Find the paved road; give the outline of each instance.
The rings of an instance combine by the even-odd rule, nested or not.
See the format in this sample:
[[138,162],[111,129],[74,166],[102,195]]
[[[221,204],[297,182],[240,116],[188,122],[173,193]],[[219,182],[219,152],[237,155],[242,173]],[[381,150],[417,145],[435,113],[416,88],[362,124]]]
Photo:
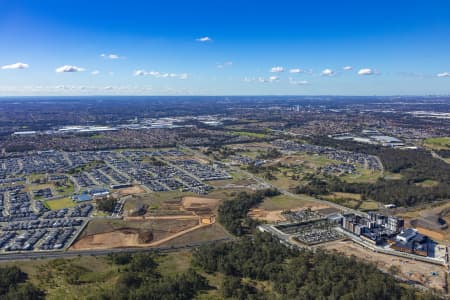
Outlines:
[[430,151],[432,156],[435,158],[439,159],[444,162],[447,163],[449,163],[446,159],[442,157],[434,151],[432,150]]
[[[292,193],[286,190],[274,185],[271,183],[247,171],[241,169],[232,165],[228,166],[236,172],[243,174],[251,178],[260,184],[264,186],[276,189],[281,193],[290,197],[297,198],[295,199],[305,200],[302,196]],[[312,201],[333,207],[339,210],[343,211],[347,213],[352,213],[366,217],[369,217],[366,213],[343,206],[329,201],[314,198],[310,201]],[[206,156],[200,152],[187,147],[183,147],[186,149],[194,153],[199,156],[203,157],[214,162],[219,163]]]
[[121,253],[150,252],[156,252],[167,253],[174,252],[182,250],[187,250],[201,246],[215,243],[224,241],[228,241],[233,240],[230,238],[221,239],[208,241],[197,243],[190,244],[183,246],[161,247],[137,248],[120,248],[101,250],[74,250],[59,252],[31,252],[8,254],[4,254],[0,255],[0,261],[14,261],[21,260],[44,259],[51,259],[73,257],[90,255],[95,256],[107,255],[113,253]]

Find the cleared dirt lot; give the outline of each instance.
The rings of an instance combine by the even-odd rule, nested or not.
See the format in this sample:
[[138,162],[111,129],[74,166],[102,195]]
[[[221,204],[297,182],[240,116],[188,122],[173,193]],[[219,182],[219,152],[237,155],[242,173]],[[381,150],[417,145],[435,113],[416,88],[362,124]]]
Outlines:
[[283,210],[272,210],[272,211],[259,208],[254,208],[249,211],[248,216],[253,219],[258,220],[263,220],[269,222],[275,222],[284,221],[286,220],[282,215]]
[[121,196],[132,195],[138,194],[145,193],[145,190],[141,187],[137,185],[131,187],[120,189],[119,188],[118,192]]
[[136,229],[121,229],[114,231],[105,233],[101,233],[87,236],[81,239],[74,244],[71,249],[75,250],[88,249],[105,249],[125,247],[132,247],[145,245],[154,238],[150,230],[147,235],[147,241],[143,240],[143,233]]
[[431,207],[420,207],[416,209],[408,211],[399,211],[396,215],[403,217],[407,226],[414,227],[421,233],[430,237],[439,242],[450,243],[450,230],[448,226],[450,222],[450,203],[445,202],[443,203],[438,203]]
[[167,219],[158,219],[133,221],[105,220],[100,220],[90,223],[71,248],[72,250],[89,249],[105,249],[125,247],[148,247],[157,245],[195,229],[208,225],[200,224],[198,218],[192,219],[175,219],[169,218]]
[[204,209],[204,208],[208,209],[212,211],[216,209],[219,203],[220,199],[211,198],[197,197],[193,197],[189,196],[187,197],[183,197],[182,200],[182,205],[184,209],[189,210]]
[[353,255],[361,260],[374,263],[382,270],[387,271],[393,266],[399,269],[398,275],[405,279],[412,280],[431,288],[442,290],[445,285],[445,271],[444,267],[408,259],[373,252],[362,247],[350,241],[339,241],[337,242],[332,242],[321,245],[322,248],[333,251],[337,251],[349,256]]
[[421,227],[416,227],[416,228],[420,233],[428,236],[432,239],[436,241],[442,241],[444,238],[444,234],[440,232],[436,231]]

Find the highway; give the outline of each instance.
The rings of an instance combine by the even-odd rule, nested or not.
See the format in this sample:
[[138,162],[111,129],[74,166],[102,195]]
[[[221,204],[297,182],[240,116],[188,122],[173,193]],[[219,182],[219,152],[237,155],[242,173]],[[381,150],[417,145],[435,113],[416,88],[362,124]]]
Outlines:
[[176,252],[182,250],[187,250],[205,245],[232,240],[231,238],[225,238],[221,239],[213,240],[203,242],[190,244],[182,246],[160,247],[138,248],[121,248],[94,250],[76,250],[60,251],[38,252],[26,252],[20,253],[0,254],[0,261],[34,260],[35,259],[48,259],[65,258],[90,255],[93,256],[98,256],[107,255],[113,253],[123,253],[150,252],[165,253]]

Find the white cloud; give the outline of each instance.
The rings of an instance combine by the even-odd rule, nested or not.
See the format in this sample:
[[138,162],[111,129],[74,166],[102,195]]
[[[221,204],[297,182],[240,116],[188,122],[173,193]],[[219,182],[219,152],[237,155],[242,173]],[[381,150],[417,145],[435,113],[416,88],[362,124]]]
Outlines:
[[437,77],[442,77],[440,78],[445,77],[450,77],[450,73],[448,72],[441,72],[443,73],[439,73],[438,72]]
[[269,78],[269,82],[274,82],[279,80],[279,77],[277,76],[270,76]]
[[309,83],[308,81],[304,80],[302,80],[298,81],[292,78],[289,78],[289,83],[293,85],[308,85]]
[[244,78],[244,81],[247,82],[254,82],[267,83],[271,83],[279,81],[281,79],[277,76],[271,76],[267,78],[262,77],[254,78]]
[[181,74],[175,73],[168,73],[156,71],[150,71],[148,72],[144,70],[137,70],[133,72],[134,76],[152,76],[156,78],[177,78],[183,80],[188,79],[189,75],[186,73],[179,73]]
[[294,69],[290,69],[289,72],[289,73],[296,74],[304,72],[300,69],[298,68],[292,68]]
[[342,68],[344,69],[342,70],[349,71],[353,69],[353,67],[351,66],[346,66]]
[[3,70],[10,69],[25,69],[29,68],[29,65],[24,63],[18,62],[16,63],[2,66],[1,69],[5,69]]
[[196,41],[201,42],[212,42],[212,38],[211,38],[207,36],[203,37],[201,37],[196,39]]
[[135,70],[133,74],[135,75],[133,76],[145,76],[146,74],[147,73],[143,70]]
[[85,70],[86,69],[75,66],[67,65],[65,65],[60,67],[55,70],[57,73],[74,72],[81,72]]
[[364,69],[360,69],[358,72],[358,75],[371,75],[375,74],[374,70],[369,68],[362,68]]
[[274,66],[276,67],[272,67],[270,71],[272,73],[279,73],[284,72],[284,67],[280,66]]
[[91,72],[92,75],[96,75],[100,74],[100,71],[99,70],[95,70]]
[[116,60],[117,59],[122,58],[122,57],[116,54],[101,54],[100,56],[106,59]]
[[221,69],[221,68],[230,67],[234,64],[233,63],[232,61],[227,61],[223,63],[219,63],[218,62],[217,67]]
[[[73,85],[38,86],[0,86],[0,94],[6,94],[10,95],[12,93],[20,95],[102,95],[106,94],[117,95],[146,95],[150,92],[153,92],[152,87],[147,85],[145,86],[130,85],[120,86],[95,86]],[[180,94],[184,93],[180,90]]]
[[331,76],[335,75],[335,72],[333,70],[326,68],[328,69],[324,69],[321,73],[322,76]]

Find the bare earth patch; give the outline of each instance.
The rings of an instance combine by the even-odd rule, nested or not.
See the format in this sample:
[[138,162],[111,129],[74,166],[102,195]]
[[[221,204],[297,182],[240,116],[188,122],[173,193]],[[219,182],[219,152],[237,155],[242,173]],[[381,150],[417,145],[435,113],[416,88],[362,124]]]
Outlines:
[[184,208],[188,210],[191,209],[199,207],[207,207],[212,210],[216,208],[220,200],[219,199],[198,197],[187,196],[182,198],[182,204]]
[[[106,249],[130,247],[148,247],[157,246],[165,242],[202,227],[210,225],[208,224],[200,223],[199,218],[195,217],[191,219],[179,219],[166,217],[168,218],[161,218],[156,217],[151,220],[131,221],[120,221],[120,223],[115,225],[109,224],[94,224],[91,229],[87,230],[81,234],[79,238],[70,249],[75,250],[100,249]],[[85,233],[90,231],[90,235]]]
[[442,290],[445,285],[445,269],[441,266],[426,263],[379,253],[373,252],[349,241],[341,241],[337,242],[332,242],[324,244],[322,247],[328,250],[334,250],[349,256],[353,255],[361,260],[374,263],[383,271],[388,271],[390,267],[394,266],[398,268],[399,272],[397,275],[405,279],[416,281],[425,286]]
[[[76,242],[71,248],[74,250],[87,249],[106,249],[126,247],[133,247],[145,245],[145,241],[142,237],[140,238],[141,233],[135,229],[123,229],[110,232],[91,235],[85,237]],[[150,231],[146,240],[148,242],[152,240],[152,234]]]
[[253,219],[258,220],[263,220],[269,222],[275,222],[284,221],[286,220],[282,215],[283,210],[272,210],[270,211],[265,209],[259,208],[254,208],[249,211],[248,216]]
[[[270,222],[275,222],[286,221],[286,219],[282,216],[282,212],[288,209],[278,210],[268,210],[263,208],[259,206],[259,207],[251,209],[248,214],[249,217],[256,220],[260,220]],[[325,209],[329,209],[331,207],[326,205],[320,204],[314,204],[306,204],[303,206],[289,208],[293,211],[296,211],[308,208],[314,211]]]
[[434,240],[441,241],[444,239],[444,234],[443,234],[440,232],[436,231],[421,227],[417,227],[414,229],[417,229],[420,233],[425,235],[429,237]]
[[145,192],[145,190],[141,187],[137,185],[127,188],[125,188],[118,190],[118,193],[122,196],[130,195],[141,194]]

